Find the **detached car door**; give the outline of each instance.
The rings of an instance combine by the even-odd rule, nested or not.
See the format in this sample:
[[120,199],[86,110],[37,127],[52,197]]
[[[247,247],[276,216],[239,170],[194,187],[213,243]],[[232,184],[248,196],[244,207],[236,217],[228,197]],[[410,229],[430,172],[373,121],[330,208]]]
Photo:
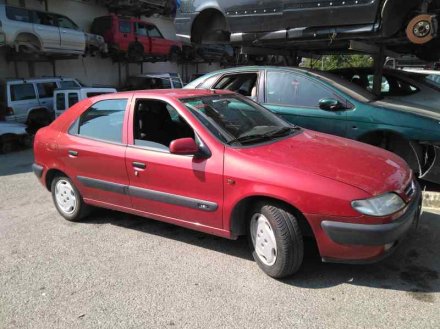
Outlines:
[[76,52],[82,53],[85,51],[86,43],[86,38],[84,32],[80,31],[79,27],[75,23],[65,16],[57,15],[57,21],[59,26],[61,39],[61,48],[66,50],[70,50]]
[[331,90],[319,82],[303,74],[289,71],[275,70],[267,70],[266,75],[266,82],[264,106],[268,108],[288,121],[302,127],[323,132],[341,136],[346,136],[347,118],[347,114],[345,110],[330,111],[322,110],[319,106],[320,100],[325,98],[338,100],[342,103],[346,102]]
[[129,98],[119,97],[112,99],[98,101],[87,108],[77,120],[73,122],[67,133],[59,135],[59,153],[69,176],[74,181],[84,198],[103,205],[123,207],[131,207],[130,199],[127,194],[128,178],[125,165],[126,139],[126,131],[123,127],[128,115],[127,110]]
[[169,145],[172,140],[185,137],[197,139],[194,131],[175,108],[166,102],[149,99],[136,98],[132,120],[129,124],[129,143],[126,155],[126,162],[130,183],[129,192],[132,199],[133,208],[148,216],[161,220],[186,226],[195,224],[214,228],[222,229],[223,184],[223,152],[214,153],[208,158],[170,154]]

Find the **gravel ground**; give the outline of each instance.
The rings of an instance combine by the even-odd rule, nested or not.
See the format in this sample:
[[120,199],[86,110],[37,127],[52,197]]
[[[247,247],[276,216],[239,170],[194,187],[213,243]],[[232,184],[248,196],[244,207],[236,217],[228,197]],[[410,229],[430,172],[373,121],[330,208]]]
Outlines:
[[314,251],[308,251],[302,270],[294,277],[281,281],[274,280],[263,274],[252,260],[245,239],[230,241],[146,219],[105,210],[96,211],[85,223],[70,223],[60,217],[53,206],[50,195],[38,182],[30,170],[33,155],[29,150],[0,156],[0,328],[282,328],[440,328],[440,214],[424,212],[419,232],[413,236],[390,258],[379,264],[364,266],[322,264]]

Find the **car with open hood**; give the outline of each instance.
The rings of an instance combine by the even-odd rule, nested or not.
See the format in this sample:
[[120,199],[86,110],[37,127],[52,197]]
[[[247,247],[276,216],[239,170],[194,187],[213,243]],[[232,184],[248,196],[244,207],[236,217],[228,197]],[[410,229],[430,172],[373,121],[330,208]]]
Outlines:
[[306,128],[360,141],[389,150],[403,158],[420,178],[436,183],[440,183],[440,109],[405,102],[405,97],[399,99],[379,98],[364,88],[330,73],[298,68],[278,67],[254,67],[234,68],[212,72],[188,84],[185,88],[216,89],[224,89],[234,91],[255,100],[290,122]]
[[369,262],[384,258],[398,246],[408,232],[417,226],[421,207],[421,192],[412,172],[401,158],[385,150],[347,139],[308,130],[292,125],[246,97],[226,91],[184,90],[155,90],[109,94],[83,100],[67,110],[49,126],[38,131],[34,145],[35,162],[33,169],[41,184],[51,192],[56,209],[67,220],[78,221],[88,215],[91,206],[107,208],[142,216],[231,239],[248,235],[254,258],[263,271],[272,277],[281,278],[295,273],[302,265],[305,237],[315,238],[323,261]]

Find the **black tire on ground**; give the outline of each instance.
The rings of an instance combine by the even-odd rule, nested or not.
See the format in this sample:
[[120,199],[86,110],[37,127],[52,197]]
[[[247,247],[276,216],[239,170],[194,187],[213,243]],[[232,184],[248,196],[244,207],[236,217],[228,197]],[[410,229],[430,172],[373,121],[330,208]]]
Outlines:
[[[62,217],[69,221],[76,222],[80,221],[89,215],[91,210],[90,206],[84,203],[83,199],[80,193],[76,187],[71,180],[67,176],[59,175],[54,177],[51,183],[51,192],[54,203],[56,208]],[[61,207],[59,203],[63,201],[57,201],[57,186],[58,182],[61,185],[66,185],[70,184],[72,192],[72,194],[67,193],[64,197],[67,198],[74,196],[76,200],[76,204],[71,212],[67,212]]]
[[[253,257],[261,269],[268,275],[274,278],[283,278],[292,275],[299,270],[303,260],[304,252],[303,236],[296,217],[290,212],[275,204],[264,202],[257,204],[250,213],[249,228],[249,240],[252,250]],[[260,232],[252,233],[252,221],[257,220],[259,214],[263,215],[270,224],[270,228],[275,238],[276,244],[276,257],[274,263],[268,265],[258,254],[255,247],[255,234]]]

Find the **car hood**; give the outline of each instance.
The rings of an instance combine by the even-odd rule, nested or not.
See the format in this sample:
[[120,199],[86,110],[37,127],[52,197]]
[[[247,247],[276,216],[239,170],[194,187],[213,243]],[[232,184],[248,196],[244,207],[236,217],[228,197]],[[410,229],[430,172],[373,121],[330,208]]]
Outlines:
[[393,191],[401,191],[410,181],[412,174],[406,163],[399,157],[387,151],[369,145],[338,137],[312,131],[305,130],[301,133],[289,138],[272,143],[256,147],[242,149],[241,151],[252,157],[259,157],[262,162],[274,168],[281,166],[289,169],[306,171],[356,187],[374,196]]
[[440,107],[432,107],[412,104],[410,103],[395,99],[383,99],[385,100],[376,101],[371,104],[375,106],[389,108],[395,110],[406,112],[422,116],[431,119],[440,120]]

